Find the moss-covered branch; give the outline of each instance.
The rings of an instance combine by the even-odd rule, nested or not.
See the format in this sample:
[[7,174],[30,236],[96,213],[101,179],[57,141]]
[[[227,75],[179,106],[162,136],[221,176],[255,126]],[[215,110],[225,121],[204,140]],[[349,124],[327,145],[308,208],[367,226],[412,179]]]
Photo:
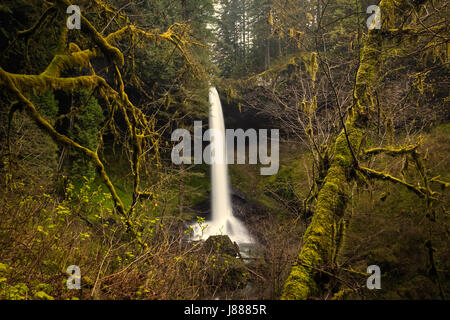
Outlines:
[[[343,235],[337,235],[336,228],[343,217],[348,197],[347,192],[349,182],[356,176],[355,170],[359,170],[369,177],[382,179],[407,186],[411,190],[422,197],[426,197],[428,188],[424,189],[414,186],[394,177],[371,169],[355,167],[350,150],[359,148],[364,133],[365,123],[371,104],[371,97],[382,59],[383,39],[382,30],[371,30],[365,40],[361,52],[353,94],[353,102],[349,110],[345,124],[346,131],[342,130],[334,143],[334,155],[327,173],[323,186],[318,194],[316,208],[313,218],[303,237],[303,245],[297,260],[303,263],[294,265],[283,289],[282,299],[304,299],[320,293],[320,283],[316,282],[317,269],[323,269],[332,264],[338,250],[337,246],[344,241]],[[379,5],[382,12],[386,13],[398,10],[407,11],[418,7],[426,1],[420,0],[412,2],[400,0],[382,0]],[[372,155],[385,151],[393,153],[404,152],[408,149],[400,150],[382,148],[376,148],[369,151]],[[390,19],[385,19],[383,29],[389,28]]]
[[95,49],[94,51],[88,50],[73,52],[69,55],[61,54],[55,55],[51,62],[44,72],[40,75],[51,77],[60,77],[61,73],[67,70],[74,68],[81,68],[89,66],[91,59],[99,55],[98,54]]
[[[413,192],[422,198],[425,198],[428,192],[426,188],[415,186],[405,181],[395,177],[387,173],[382,172],[378,171],[368,168],[364,167],[360,167],[358,170],[363,174],[370,179],[374,179],[387,181],[405,186],[407,189]],[[434,195],[434,193],[433,192],[430,196]]]
[[32,120],[42,129],[46,132],[59,144],[74,148],[75,149],[80,152],[95,164],[100,175],[105,182],[113,198],[113,200],[120,214],[125,215],[126,210],[123,204],[106,172],[103,164],[100,160],[97,153],[87,148],[80,145],[68,137],[57,132],[53,126],[44,118],[39,113],[33,103],[29,99],[25,97],[16,85],[13,79],[10,75],[1,68],[0,69],[0,83],[4,85],[17,97],[24,107],[25,110]]
[[48,18],[56,13],[56,7],[52,4],[50,7],[46,9],[44,13],[41,16],[30,28],[23,30],[17,32],[18,37],[21,38],[25,38],[27,39],[34,35],[44,24]]
[[167,31],[161,34],[154,33],[138,28],[133,25],[129,25],[118,30],[110,34],[105,38],[110,44],[122,38],[126,34],[131,33],[135,35],[140,35],[148,39],[155,40],[158,44],[162,40],[168,41],[175,45],[178,50],[185,59],[189,66],[194,67],[194,65],[191,60],[187,48],[191,45],[201,46],[204,47],[204,45],[198,42],[192,40],[188,41],[181,35],[174,30],[177,29],[186,29],[187,26],[179,24],[174,24],[169,27]]
[[33,75],[13,74],[3,71],[14,84],[18,90],[24,93],[31,93],[32,91],[42,93],[52,90],[61,90],[66,92],[70,92],[75,89],[84,88],[90,90],[101,87],[107,88],[109,86],[104,79],[96,75],[88,76],[80,76],[76,77],[60,78],[43,75]]
[[372,156],[380,154],[386,154],[394,157],[397,156],[414,153],[413,152],[419,147],[419,143],[415,145],[410,145],[398,148],[388,147],[381,147],[371,148],[364,151],[364,155],[367,156]]
[[439,179],[438,180],[439,176],[438,176],[436,177],[435,177],[429,180],[431,181],[429,182],[433,182],[438,184],[442,186],[441,187],[445,189],[445,188],[449,188],[450,187],[450,183]]
[[[333,229],[336,224],[343,216],[347,200],[346,189],[354,162],[349,145],[355,147],[360,145],[363,134],[362,130],[357,124],[364,105],[368,101],[367,94],[370,84],[374,79],[378,64],[381,43],[379,35],[374,32],[369,35],[362,53],[355,86],[353,110],[348,116],[345,123],[346,131],[342,130],[336,140],[334,147],[334,155],[323,186],[319,193],[315,212],[311,222],[303,237],[304,243],[298,258],[309,266],[316,267],[329,265],[331,261],[333,252],[336,253],[333,246],[336,242]],[[294,265],[284,287],[282,299],[306,299],[310,296],[318,293],[318,285],[315,280],[316,270],[302,265]]]
[[336,141],[334,148],[335,155],[325,178],[324,184],[319,193],[315,212],[312,220],[308,228],[303,237],[304,243],[298,258],[303,263],[294,265],[284,287],[282,299],[306,299],[310,296],[318,293],[318,285],[314,279],[317,272],[316,268],[329,265],[336,251],[334,247],[336,243],[342,243],[340,239],[335,239],[335,234],[334,229],[338,221],[342,219],[347,202],[347,182],[353,163],[350,149],[348,148],[347,137],[352,145],[358,145],[362,137],[362,133],[351,125],[356,119],[351,117],[346,121],[348,137],[344,131],[341,132]]
[[[101,35],[91,23],[91,22],[82,15],[80,16],[82,25],[81,31],[87,35],[100,49],[106,58],[113,63],[120,66],[124,66],[124,59],[123,55],[119,49],[115,47],[110,45],[106,39]],[[73,4],[67,0],[57,0],[59,7],[65,10],[68,7]]]
[[[109,189],[118,212],[122,215],[129,230],[134,232],[131,223],[131,215],[138,199],[151,196],[139,190],[140,182],[140,171],[143,154],[143,143],[148,137],[155,144],[157,135],[154,131],[154,124],[148,122],[145,114],[130,101],[124,89],[125,87],[119,67],[124,65],[124,57],[120,50],[110,44],[123,38],[129,30],[134,34],[140,34],[158,41],[164,39],[174,44],[185,58],[187,62],[191,64],[187,50],[188,42],[180,35],[173,31],[175,25],[162,35],[150,33],[133,26],[127,26],[107,36],[102,36],[88,20],[82,16],[82,30],[92,41],[97,47],[81,51],[77,44],[71,43],[68,52],[66,51],[67,31],[63,26],[61,30],[61,39],[56,54],[46,69],[40,75],[11,74],[0,68],[0,84],[3,85],[19,99],[19,105],[23,105],[27,113],[33,121],[59,144],[73,148],[81,153],[94,164]],[[122,113],[130,138],[130,151],[132,156],[131,167],[134,177],[133,200],[131,206],[128,211],[124,206],[105,170],[104,166],[97,153],[79,144],[65,135],[58,132],[37,110],[28,97],[32,93],[43,93],[48,91],[61,90],[65,92],[71,92],[81,88],[86,89],[105,99],[111,117],[109,121],[113,133],[118,135],[114,125],[114,114],[117,110]],[[90,61],[96,57],[105,57],[112,66],[113,75],[117,82],[117,88],[111,87],[105,79],[95,74]],[[89,66],[91,75],[72,77],[60,77],[64,72],[73,69],[81,69]],[[55,2],[59,9],[66,9],[71,3],[65,0],[59,0]],[[41,24],[45,20],[42,16],[35,25]],[[53,11],[47,10],[44,15],[46,16]]]

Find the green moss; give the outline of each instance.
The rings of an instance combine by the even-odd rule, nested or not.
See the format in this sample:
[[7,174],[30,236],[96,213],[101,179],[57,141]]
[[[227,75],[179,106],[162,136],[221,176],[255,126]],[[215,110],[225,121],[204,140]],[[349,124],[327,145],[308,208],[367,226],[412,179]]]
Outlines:
[[43,291],[39,291],[34,294],[34,296],[35,298],[41,300],[54,300],[54,298]]
[[376,77],[379,65],[379,61],[381,54],[382,35],[379,33],[371,32],[365,41],[365,43],[361,52],[360,62],[360,66],[358,70],[356,80],[354,92],[354,98],[363,106],[368,106],[371,86],[373,85]]
[[19,90],[24,93],[30,93],[32,92],[37,94],[55,90],[61,90],[67,92],[71,92],[77,89],[83,88],[90,91],[99,87],[108,87],[105,80],[103,78],[96,76],[82,76],[70,78],[59,78],[43,75],[30,75],[12,74],[5,72],[5,73]]
[[335,163],[328,172],[324,185],[319,193],[316,210],[310,225],[304,235],[304,243],[298,258],[300,264],[293,267],[284,287],[282,299],[305,299],[316,291],[317,287],[314,278],[316,272],[315,268],[321,266],[328,264],[333,251],[333,243],[335,243],[333,228],[335,224],[335,216],[342,216],[345,205],[344,186],[347,182],[345,171],[339,163]]
[[433,131],[436,133],[444,134],[446,135],[450,135],[450,123],[447,123],[436,127]]
[[318,53],[314,52],[312,53],[311,54],[310,63],[308,67],[308,70],[311,78],[313,82],[313,85],[316,80],[316,76],[318,69],[319,65],[318,64],[317,54]]
[[55,77],[59,77],[64,70],[68,70],[74,68],[80,69],[89,65],[91,58],[95,57],[96,53],[90,50],[84,50],[86,51],[75,52],[70,55],[56,55],[50,64],[47,68],[41,75],[46,76]]
[[302,266],[294,266],[288,279],[285,283],[284,288],[284,293],[282,297],[283,300],[305,300],[317,291],[316,283],[314,282],[312,278],[308,276],[310,271],[306,268]]

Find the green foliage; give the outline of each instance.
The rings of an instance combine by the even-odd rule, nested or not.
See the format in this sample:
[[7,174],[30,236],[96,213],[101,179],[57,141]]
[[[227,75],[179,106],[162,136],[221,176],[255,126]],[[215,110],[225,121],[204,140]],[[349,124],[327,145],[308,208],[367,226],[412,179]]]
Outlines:
[[300,161],[292,161],[294,162],[282,166],[276,175],[268,177],[267,189],[272,191],[277,194],[283,199],[287,201],[298,201],[301,196],[300,191],[300,179],[304,178],[303,173],[299,169]]
[[45,117],[52,123],[54,123],[54,121],[59,111],[59,105],[58,99],[57,101],[53,92],[47,92],[41,95],[34,95],[31,99],[31,101],[35,104],[37,108],[43,115]]
[[54,300],[54,298],[43,291],[39,291],[34,294],[34,297],[40,300]]
[[17,283],[19,284],[12,285],[8,283],[8,278],[13,268],[8,265],[4,263],[0,263],[0,299],[15,300],[22,300],[26,299],[29,290],[26,284],[22,283]]
[[[96,150],[99,145],[99,133],[105,118],[103,113],[103,109],[99,104],[96,98],[91,95],[91,93],[83,89],[78,91],[74,92],[73,96],[74,104],[73,108],[79,108],[80,110],[77,114],[73,116],[73,127],[69,129],[69,136],[80,144],[92,150]],[[79,182],[83,180],[83,177],[92,178],[95,176],[95,170],[93,164],[86,159],[80,157],[78,153],[72,152],[73,159],[70,171],[70,176],[74,181]]]

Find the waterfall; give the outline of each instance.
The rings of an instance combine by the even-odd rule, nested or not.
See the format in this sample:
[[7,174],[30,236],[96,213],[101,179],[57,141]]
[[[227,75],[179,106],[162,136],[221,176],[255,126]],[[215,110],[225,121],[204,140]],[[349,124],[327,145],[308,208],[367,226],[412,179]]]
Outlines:
[[211,185],[212,190],[211,194],[212,212],[211,220],[205,222],[206,228],[202,232],[197,225],[194,229],[194,237],[198,239],[201,235],[203,240],[212,235],[228,235],[232,241],[242,244],[253,242],[246,228],[243,223],[233,216],[230,193],[229,184],[227,162],[227,156],[224,121],[222,108],[219,95],[215,87],[211,87],[209,93],[210,108],[209,115],[209,126],[213,133],[211,135],[211,155],[212,159],[211,164]]

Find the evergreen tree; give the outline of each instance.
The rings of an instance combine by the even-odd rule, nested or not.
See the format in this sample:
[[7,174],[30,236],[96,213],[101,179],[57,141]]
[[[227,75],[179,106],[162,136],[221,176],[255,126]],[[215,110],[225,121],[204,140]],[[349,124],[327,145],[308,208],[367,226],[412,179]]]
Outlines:
[[[91,95],[86,89],[80,89],[73,93],[72,102],[73,100],[72,110],[77,109],[75,113],[70,118],[69,122],[70,127],[68,131],[68,136],[75,141],[84,146],[92,150],[96,150],[99,146],[99,142],[100,130],[105,118],[103,114],[103,110],[99,104],[96,98]],[[92,163],[83,157],[77,152],[71,150],[70,165],[70,176],[73,181],[82,182],[85,178],[90,179],[95,177],[95,169]]]

